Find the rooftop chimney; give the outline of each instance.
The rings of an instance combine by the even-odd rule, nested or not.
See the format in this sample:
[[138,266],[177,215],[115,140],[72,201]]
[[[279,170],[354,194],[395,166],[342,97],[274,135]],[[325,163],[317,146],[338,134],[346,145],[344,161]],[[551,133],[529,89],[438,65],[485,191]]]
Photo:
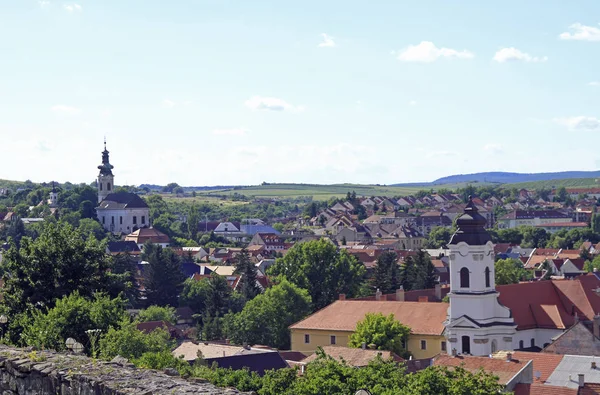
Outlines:
[[597,362],[593,361],[591,363],[591,369],[596,369],[597,367],[596,363]]
[[512,360],[512,353],[508,352],[506,355],[506,360],[507,362],[511,362]]
[[578,374],[578,384],[579,388],[583,388],[585,383],[585,378],[584,374],[580,374],[582,373]]
[[376,301],[380,301],[382,296],[382,293],[379,288],[376,290],[375,297]]
[[593,333],[594,335],[597,339],[600,338],[600,315],[596,314],[593,319]]
[[435,289],[434,287],[435,295],[436,300],[441,301],[442,299],[441,284],[435,284]]
[[342,293],[340,294],[339,295],[339,300],[341,301],[346,300],[346,295]]
[[403,287],[401,286],[400,288],[396,290],[396,301],[405,301],[405,293]]

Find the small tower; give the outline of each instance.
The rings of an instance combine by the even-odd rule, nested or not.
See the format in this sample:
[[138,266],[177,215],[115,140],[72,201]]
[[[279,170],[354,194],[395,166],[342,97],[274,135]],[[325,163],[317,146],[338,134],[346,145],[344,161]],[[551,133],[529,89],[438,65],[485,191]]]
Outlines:
[[494,247],[489,234],[485,229],[486,219],[480,214],[470,197],[463,214],[456,220],[457,228],[448,245],[450,254],[450,286],[448,315],[445,325],[445,334],[453,349],[457,349],[460,354],[488,355],[499,350],[512,350],[513,337],[516,332],[516,326],[509,309],[498,302],[498,293],[495,288]]
[[55,187],[55,183],[53,180],[52,185],[52,189],[50,193],[49,194],[49,198],[47,202],[50,207],[53,208],[57,207],[58,203],[58,194]]
[[114,186],[114,176],[112,172],[113,167],[109,162],[109,152],[106,148],[106,138],[104,141],[104,150],[102,153],[102,164],[98,166],[99,172],[97,183],[98,185],[98,203],[105,199],[108,194],[112,193]]

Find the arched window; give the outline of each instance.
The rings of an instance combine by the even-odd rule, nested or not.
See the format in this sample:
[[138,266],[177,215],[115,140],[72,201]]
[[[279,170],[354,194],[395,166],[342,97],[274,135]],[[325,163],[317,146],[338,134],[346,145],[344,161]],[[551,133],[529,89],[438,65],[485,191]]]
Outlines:
[[461,337],[462,347],[462,353],[465,354],[470,354],[470,337],[465,335]]
[[485,276],[485,285],[487,288],[491,287],[490,282],[490,271],[489,267],[486,267],[484,272]]
[[497,342],[494,338],[494,340],[492,340],[491,345],[491,350],[492,354],[496,352],[497,350]]
[[531,347],[535,347],[535,340],[533,337],[530,341],[530,343]]
[[460,287],[462,288],[466,288],[470,287],[469,282],[469,270],[465,267],[463,267],[460,271]]
[[103,190],[102,183],[99,183],[99,190],[102,191]]
[[520,341],[519,342],[519,349],[523,349],[524,347],[524,341],[522,340]]
[[110,191],[111,190],[111,186],[110,182],[108,183],[107,184],[107,190]]

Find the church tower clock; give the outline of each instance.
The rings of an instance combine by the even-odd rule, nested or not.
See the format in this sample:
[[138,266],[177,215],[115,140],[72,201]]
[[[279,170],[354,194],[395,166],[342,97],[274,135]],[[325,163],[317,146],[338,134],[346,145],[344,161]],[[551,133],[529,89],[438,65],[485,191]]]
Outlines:
[[98,189],[98,204],[102,201],[113,191],[114,187],[114,176],[112,172],[114,166],[109,163],[109,152],[106,148],[106,139],[104,142],[104,150],[102,153],[102,164],[98,166],[99,172],[97,181]]
[[445,323],[445,333],[450,350],[463,354],[480,355],[488,355],[499,350],[512,350],[512,339],[516,332],[516,325],[508,308],[498,302],[498,293],[495,288],[494,249],[489,233],[485,229],[486,219],[479,212],[470,197],[464,212],[456,221],[457,229],[448,243],[450,258],[450,285],[448,314]]

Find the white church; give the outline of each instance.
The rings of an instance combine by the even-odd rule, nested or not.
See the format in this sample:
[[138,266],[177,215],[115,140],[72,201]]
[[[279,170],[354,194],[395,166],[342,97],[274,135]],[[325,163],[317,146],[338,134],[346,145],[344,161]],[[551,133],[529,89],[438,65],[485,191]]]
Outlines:
[[99,221],[105,229],[114,233],[122,233],[129,234],[141,228],[145,228],[150,226],[149,219],[149,208],[145,201],[136,194],[127,192],[114,192],[114,176],[112,170],[115,167],[109,163],[109,152],[106,148],[106,141],[102,155],[102,164],[98,166],[99,174],[97,179],[98,197],[97,217]]

